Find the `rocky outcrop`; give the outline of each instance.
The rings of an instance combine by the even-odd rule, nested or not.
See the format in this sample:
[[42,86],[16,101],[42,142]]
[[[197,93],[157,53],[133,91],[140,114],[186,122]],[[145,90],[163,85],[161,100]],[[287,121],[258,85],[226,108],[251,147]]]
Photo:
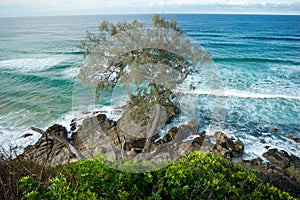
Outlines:
[[54,140],[55,136],[59,137],[68,143],[67,132],[66,128],[60,125],[56,124],[47,129],[46,132],[49,135],[44,135],[33,145],[31,145],[25,148],[23,153],[18,157],[20,157],[34,161],[40,164],[44,164],[53,165],[62,164],[72,162],[72,160],[77,159],[75,154],[71,151],[70,147],[63,143],[55,139]]
[[289,136],[288,138],[292,140],[297,143],[300,143],[300,138]]
[[295,197],[300,197],[300,181],[299,177],[300,173],[299,169],[299,158],[293,155],[289,155],[286,151],[275,149],[270,149],[262,155],[268,162],[263,161],[260,157],[252,160],[246,160],[240,159],[238,163],[249,168],[260,172],[262,174],[258,175],[263,183],[272,185],[280,189],[289,193]]
[[275,148],[276,149],[271,149],[262,155],[272,164],[276,167],[283,171],[285,173],[299,182],[300,182],[300,158],[299,158],[294,155],[290,155],[286,152],[283,150],[279,150]]
[[[170,128],[162,138],[158,135],[158,131],[154,131],[148,138],[146,131],[150,129],[152,125],[146,124],[141,124],[131,127],[127,130],[134,130],[135,132],[130,131],[126,132],[122,129],[126,123],[126,119],[115,121],[108,119],[105,114],[100,113],[95,116],[84,119],[81,125],[77,128],[76,121],[72,120],[73,126],[73,132],[76,129],[71,138],[68,138],[68,132],[65,127],[56,124],[48,128],[45,132],[40,131],[43,135],[34,145],[28,146],[20,156],[24,158],[29,159],[41,164],[54,165],[68,163],[84,158],[91,158],[98,154],[102,154],[110,161],[118,160],[122,158],[133,159],[140,161],[148,160],[157,162],[166,161],[174,161],[194,151],[201,151],[214,153],[230,160],[240,160],[240,163],[246,165],[257,166],[258,169],[265,169],[266,171],[281,172],[300,182],[300,159],[293,155],[289,155],[286,151],[275,149],[269,149],[263,156],[271,163],[267,165],[262,163],[262,159],[258,159],[248,162],[241,159],[244,149],[244,143],[239,139],[233,139],[228,137],[225,133],[217,132],[213,135],[206,135],[205,131],[199,132],[199,124],[198,120],[192,119],[189,123]],[[147,141],[149,146],[146,150]]]
[[214,149],[223,157],[230,159],[233,157],[238,157],[242,155],[244,148],[244,144],[238,139],[237,141],[233,142],[233,140],[228,137],[227,136],[227,135],[221,132],[216,132],[214,136],[217,142],[216,143],[214,146]]
[[[21,156],[35,161],[39,163],[45,163],[53,165],[71,162],[83,158],[91,158],[98,154],[102,154],[110,161],[118,160],[125,157],[129,159],[134,159],[141,161],[147,157],[146,160],[158,162],[169,160],[173,161],[194,151],[203,151],[215,153],[229,159],[242,155],[243,149],[243,143],[239,140],[234,142],[228,137],[224,133],[218,132],[213,136],[206,136],[204,131],[198,133],[199,125],[198,120],[193,119],[187,124],[183,124],[177,127],[172,127],[161,139],[156,131],[148,137],[146,131],[150,129],[152,125],[142,124],[133,124],[134,127],[125,126],[130,128],[125,132],[123,128],[128,119],[124,118],[116,122],[107,118],[105,114],[99,114],[96,116],[87,118],[83,120],[82,124],[72,135],[70,139],[67,138],[67,130],[60,125],[54,125],[46,130],[46,134],[41,137],[35,145],[27,147]],[[76,121],[74,119],[71,126],[73,130],[76,125]],[[147,141],[150,146],[146,149]]]
[[[147,129],[147,124],[142,124],[136,125],[127,130],[133,130],[136,132],[125,132],[120,125],[126,125],[127,120],[123,118],[124,121],[114,121],[107,118],[105,114],[97,113],[97,116],[90,117],[83,120],[82,124],[79,127],[74,119],[72,122],[72,138],[67,138],[68,132],[65,127],[56,124],[48,128],[45,132],[41,131],[42,137],[33,145],[27,147],[21,155],[19,156],[36,162],[40,164],[53,165],[68,163],[84,158],[90,159],[96,155],[101,154],[105,156],[107,160],[112,161],[123,159],[141,162],[146,160],[154,163],[154,166],[160,165],[164,161],[173,161],[177,160],[193,151],[199,151],[210,152],[214,154],[219,155],[230,160],[238,160],[238,163],[253,169],[263,172],[262,180],[288,192],[296,196],[299,195],[300,188],[299,184],[300,180],[300,159],[282,150],[274,149],[270,149],[262,156],[270,162],[265,163],[259,158],[249,161],[242,160],[242,156],[244,149],[244,143],[239,139],[233,139],[221,132],[217,132],[213,135],[206,135],[206,131],[199,131],[199,124],[198,120],[192,119],[189,123],[170,128],[164,136],[160,137],[157,132],[147,138],[145,132]],[[145,150],[146,141],[149,141],[149,150]]]

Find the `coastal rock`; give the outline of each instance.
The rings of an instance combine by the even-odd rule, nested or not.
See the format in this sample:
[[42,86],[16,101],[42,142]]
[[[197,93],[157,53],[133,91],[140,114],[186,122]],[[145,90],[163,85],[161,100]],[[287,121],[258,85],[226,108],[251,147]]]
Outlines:
[[165,110],[167,114],[167,118],[166,123],[170,123],[173,118],[179,114],[180,110],[174,103],[170,103],[168,104],[163,104],[162,106],[164,110]]
[[[109,120],[99,121],[99,116],[95,117],[92,117],[85,119],[80,127],[76,133],[72,135],[72,141],[75,147],[87,158],[91,158],[98,154],[104,154],[109,161],[112,161],[121,157],[121,153],[120,149],[118,149],[114,143],[120,143],[120,139],[117,137],[113,137],[118,139],[114,141],[106,134],[104,130],[108,131],[111,127],[116,124]],[[98,122],[102,122],[101,124]]]
[[242,154],[244,150],[244,146],[243,142],[239,139],[238,140],[234,142],[234,150],[235,150],[234,154],[237,155],[241,155]]
[[70,131],[75,131],[77,126],[76,119],[73,119],[71,122],[70,127]]
[[214,140],[216,139],[212,137],[214,136],[205,136],[203,140],[202,144],[199,150],[201,151],[208,152],[214,152],[214,147],[215,145],[213,141]]
[[191,131],[192,131],[193,134],[197,134],[199,127],[199,121],[195,119],[193,119],[188,123],[188,127],[189,126]]
[[270,163],[279,168],[283,170],[288,176],[293,178],[298,182],[300,183],[300,158],[292,154],[290,155],[286,152],[283,150],[279,150],[275,148],[276,149],[271,149],[269,150],[265,153],[263,155]]
[[[98,154],[102,154],[110,161],[121,159],[123,157],[140,160],[145,159],[145,154],[149,161],[152,160],[156,162],[160,159],[166,158],[168,160],[178,159],[180,156],[184,156],[193,151],[203,151],[210,152],[230,158],[234,152],[241,153],[243,150],[243,143],[238,139],[235,143],[223,133],[219,132],[212,136],[205,136],[205,132],[198,133],[199,123],[195,118],[187,124],[180,125],[179,127],[172,127],[161,140],[157,132],[149,138],[145,137],[148,129],[147,124],[126,124],[128,115],[123,115],[118,122],[108,119],[105,114],[99,114],[96,116],[87,118],[83,120],[81,125],[73,133],[70,141],[73,146],[78,150],[80,154],[75,154],[66,143],[64,144],[51,138],[47,140],[43,137],[33,147],[28,147],[24,153],[34,160],[52,165],[71,162],[82,158],[81,155],[85,158],[91,158]],[[61,138],[67,139],[67,130],[61,125],[56,124],[46,129],[50,136],[55,135]],[[127,132],[120,128],[120,124],[122,128],[128,128]],[[130,130],[136,131],[133,135]],[[41,157],[45,158],[42,162]],[[146,153],[139,155],[141,152]]]
[[71,152],[69,147],[62,143],[50,137],[53,135],[60,137],[64,139],[67,139],[67,132],[66,128],[61,125],[57,124],[54,125],[48,128],[46,132],[49,134],[49,137],[42,136],[34,145],[31,145],[25,148],[23,153],[18,157],[20,157],[31,160],[38,163],[39,164],[44,164],[46,163],[50,165],[54,165],[68,163],[74,161],[75,158],[76,160],[76,156]]
[[277,132],[279,129],[275,127],[274,127],[270,130],[273,132]]
[[297,143],[300,143],[300,138],[296,138],[296,137],[289,136],[288,138],[292,140]]
[[298,183],[300,183],[300,168],[295,166],[296,165],[292,165],[292,166],[286,168],[285,170],[287,174],[291,177],[292,177],[297,180]]
[[176,136],[178,132],[178,128],[177,127],[173,127],[169,130],[168,131],[164,136],[162,140],[164,142],[162,143],[167,143],[173,140]]
[[265,139],[261,139],[260,142],[260,143],[265,144],[266,142],[266,140]]
[[287,152],[283,151],[284,150],[279,150],[275,148],[276,149],[270,149],[265,153],[263,155],[266,159],[276,166],[282,169],[284,169],[288,167],[290,163],[290,157]]
[[244,145],[241,140],[238,139],[237,141],[233,142],[234,141],[230,138],[224,133],[220,132],[216,132],[214,135],[214,136],[216,140],[216,144],[214,145],[214,149],[219,152],[221,156],[227,158],[227,159],[231,159],[232,157],[236,157],[240,156],[243,152],[244,148]]
[[193,130],[191,130],[191,128],[187,125],[181,125],[178,127],[178,131],[173,141],[174,142],[180,142],[186,139],[191,135],[193,134]]
[[[252,170],[256,170],[260,173],[259,177],[261,182],[263,183],[272,185],[280,189],[289,193],[293,196],[296,197],[300,197],[299,171],[293,171],[296,169],[293,167],[289,167],[284,170],[277,167],[269,163],[265,163],[261,158],[256,158],[252,160],[246,160],[240,159],[239,164],[248,168]],[[293,176],[289,175],[291,174],[295,174]]]
[[58,124],[55,124],[51,126],[45,131],[48,133],[50,134],[48,135],[55,135],[65,139],[67,139],[67,135],[68,133],[67,129],[63,126]]

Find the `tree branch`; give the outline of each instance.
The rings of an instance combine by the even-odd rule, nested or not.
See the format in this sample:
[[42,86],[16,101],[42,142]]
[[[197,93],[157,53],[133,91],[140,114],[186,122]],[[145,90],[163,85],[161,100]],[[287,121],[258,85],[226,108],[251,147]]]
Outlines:
[[43,135],[44,137],[54,139],[63,144],[69,147],[70,151],[76,155],[76,157],[83,159],[86,157],[73,145],[67,140],[58,136],[54,135],[52,135],[50,136],[48,132],[46,132],[41,129],[34,127],[30,127],[30,129]]

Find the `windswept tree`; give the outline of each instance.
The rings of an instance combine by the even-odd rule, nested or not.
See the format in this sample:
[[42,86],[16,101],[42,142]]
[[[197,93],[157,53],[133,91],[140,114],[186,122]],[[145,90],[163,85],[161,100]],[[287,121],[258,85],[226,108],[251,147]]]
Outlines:
[[[126,89],[129,99],[125,107],[123,122],[120,123],[124,132],[128,132],[136,134],[142,132],[143,137],[149,137],[158,132],[172,116],[178,114],[178,105],[176,101],[175,87],[183,83],[189,75],[196,73],[203,63],[210,61],[210,55],[198,45],[194,44],[177,25],[177,20],[173,19],[170,21],[158,15],[153,15],[153,25],[151,28],[147,27],[142,23],[136,20],[130,23],[125,21],[115,23],[104,21],[100,25],[97,33],[87,32],[85,39],[81,41],[80,47],[83,52],[86,59],[85,65],[80,70],[79,77],[83,83],[92,83],[96,85],[96,99],[98,99],[101,91],[111,92],[114,88],[119,87]],[[170,106],[174,109],[171,115],[166,106]],[[142,131],[138,131],[139,127],[147,127]]]

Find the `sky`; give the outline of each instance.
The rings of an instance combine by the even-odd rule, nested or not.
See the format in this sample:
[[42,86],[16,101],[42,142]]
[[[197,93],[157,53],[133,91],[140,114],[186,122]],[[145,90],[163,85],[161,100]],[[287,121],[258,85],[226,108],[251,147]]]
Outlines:
[[72,15],[89,15],[112,14],[150,13],[160,13],[158,14],[167,13],[239,13],[288,14],[295,14],[300,15],[300,0],[61,0],[57,1],[53,0],[0,0],[0,17],[33,16]]

